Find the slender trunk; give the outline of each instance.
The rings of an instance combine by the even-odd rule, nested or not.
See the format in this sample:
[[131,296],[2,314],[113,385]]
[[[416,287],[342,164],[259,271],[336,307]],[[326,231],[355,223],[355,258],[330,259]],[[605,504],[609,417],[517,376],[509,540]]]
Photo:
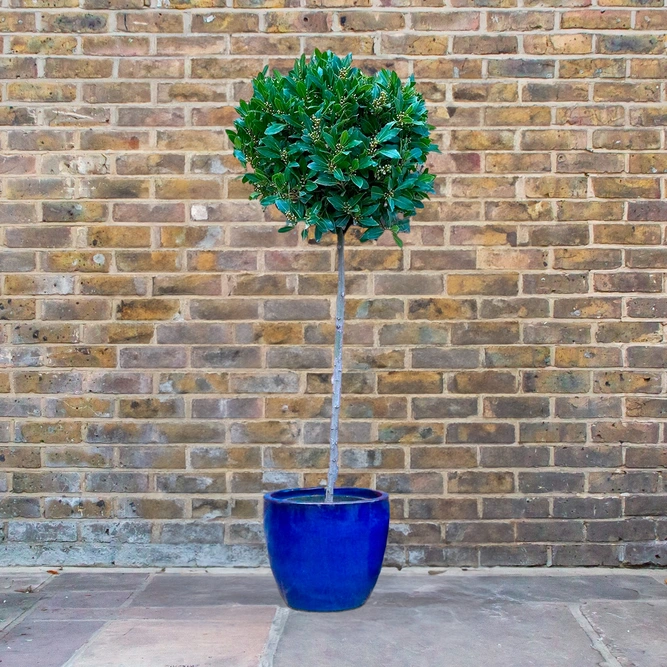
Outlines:
[[334,363],[332,379],[333,390],[332,401],[332,409],[330,431],[330,455],[325,502],[333,503],[333,490],[338,474],[338,468],[339,454],[338,450],[339,418],[341,403],[343,339],[345,298],[344,236],[346,230],[338,228],[336,231],[337,235],[337,253],[338,285],[337,292],[334,349]]

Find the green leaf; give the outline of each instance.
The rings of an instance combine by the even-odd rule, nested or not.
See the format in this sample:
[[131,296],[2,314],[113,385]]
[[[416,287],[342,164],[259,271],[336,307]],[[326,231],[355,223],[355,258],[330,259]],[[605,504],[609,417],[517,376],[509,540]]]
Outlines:
[[366,188],[368,187],[368,183],[364,178],[360,176],[355,174],[351,174],[350,178],[355,185],[359,188]]
[[379,154],[391,159],[400,159],[400,153],[395,149],[382,149],[378,150],[378,154]]
[[385,229],[378,226],[379,227],[374,227],[367,229],[365,233],[360,237],[360,242],[365,242],[378,239],[384,233]]
[[280,133],[288,125],[279,123],[271,123],[267,128],[265,132],[266,135],[274,135]]
[[327,198],[330,204],[338,211],[343,211],[346,203],[345,199],[338,195],[334,195]]
[[376,140],[380,143],[384,143],[394,138],[399,134],[400,130],[399,128],[395,128],[396,123],[395,121],[391,121],[384,126],[376,136]]
[[403,196],[395,196],[394,199],[397,207],[403,210],[409,210],[413,208],[413,204],[412,201]]
[[333,137],[329,132],[323,131],[322,136],[329,147],[332,151],[335,147],[336,143]]
[[289,212],[290,210],[290,204],[288,201],[281,199],[276,199],[275,204],[279,211],[285,214]]
[[[272,160],[280,160],[280,155],[274,151],[268,148],[263,146],[259,146],[256,150],[261,155]],[[281,165],[282,167],[282,162]]]
[[325,173],[326,174],[320,174],[315,182],[320,185],[329,186],[333,186],[338,184],[338,181],[334,177],[330,175]]

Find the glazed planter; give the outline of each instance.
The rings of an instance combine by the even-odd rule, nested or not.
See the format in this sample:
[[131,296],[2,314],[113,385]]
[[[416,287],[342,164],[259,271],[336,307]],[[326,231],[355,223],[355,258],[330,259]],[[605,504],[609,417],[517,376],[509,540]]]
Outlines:
[[292,609],[320,612],[342,611],[362,606],[371,594],[380,573],[387,542],[389,523],[389,502],[387,493],[363,488],[336,488],[333,503],[325,501],[325,488],[306,488],[275,491],[264,495],[264,525],[271,568],[283,599]]

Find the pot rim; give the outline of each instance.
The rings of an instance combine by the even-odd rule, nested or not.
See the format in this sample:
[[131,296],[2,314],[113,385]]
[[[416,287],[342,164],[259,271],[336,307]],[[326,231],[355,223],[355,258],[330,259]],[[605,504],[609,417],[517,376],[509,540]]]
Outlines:
[[[352,505],[379,502],[388,499],[388,493],[372,489],[361,487],[336,487],[334,490],[334,495],[349,495],[354,496],[359,494],[359,492],[364,492],[368,496],[359,496],[354,500],[347,501],[340,503],[326,503],[324,499],[325,495],[325,487],[295,487],[291,488],[278,490],[266,493],[264,496],[265,501],[280,504],[298,505],[301,507],[322,507],[327,506],[340,508],[345,506]],[[305,503],[294,502],[293,498],[305,495],[322,495],[322,501]]]

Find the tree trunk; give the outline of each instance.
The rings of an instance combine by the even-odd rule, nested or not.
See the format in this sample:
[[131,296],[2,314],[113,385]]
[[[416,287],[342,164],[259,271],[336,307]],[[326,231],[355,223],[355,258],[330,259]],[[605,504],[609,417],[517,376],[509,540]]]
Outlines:
[[338,443],[339,429],[339,417],[341,402],[343,340],[345,301],[344,235],[346,230],[339,228],[335,231],[337,235],[337,257],[338,279],[335,328],[334,351],[334,363],[332,379],[333,390],[332,401],[332,409],[330,431],[330,455],[325,502],[333,503],[333,490],[338,475],[339,461]]

